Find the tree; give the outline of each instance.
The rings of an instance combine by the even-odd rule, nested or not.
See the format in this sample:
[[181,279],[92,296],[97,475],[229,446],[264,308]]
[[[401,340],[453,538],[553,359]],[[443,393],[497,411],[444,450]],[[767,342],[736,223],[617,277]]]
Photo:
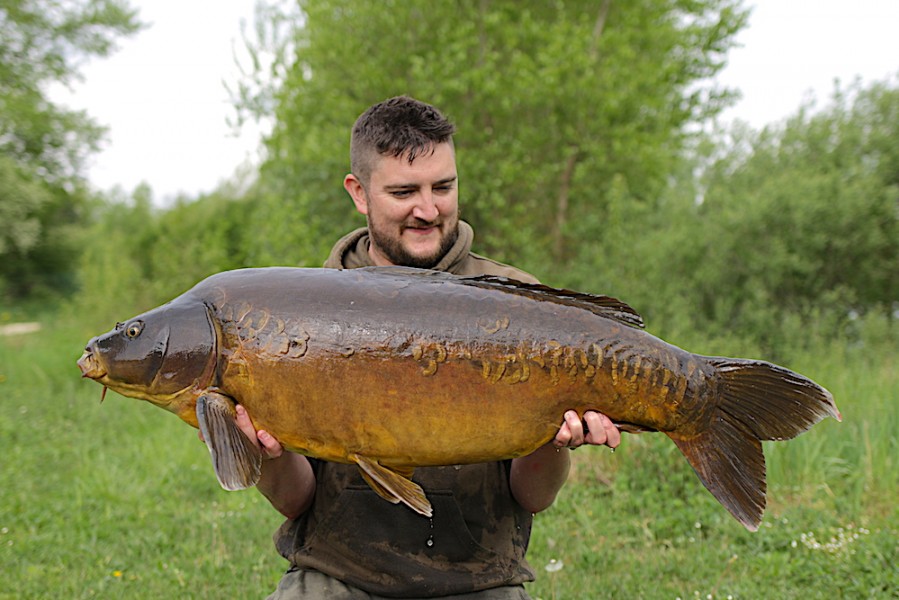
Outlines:
[[[714,115],[730,100],[730,92],[715,88],[708,79],[722,67],[737,32],[746,24],[746,13],[736,0],[605,2],[582,0],[524,4],[510,0],[404,1],[300,0],[298,13],[270,10],[263,15],[272,26],[261,32],[284,31],[285,19],[292,19],[288,38],[261,34],[256,41],[256,57],[269,45],[270,54],[288,61],[265,72],[277,75],[270,87],[244,87],[238,103],[243,110],[275,118],[261,175],[272,209],[308,226],[322,245],[309,249],[322,256],[333,238],[347,228],[350,210],[338,183],[348,168],[348,132],[356,116],[372,103],[403,92],[439,106],[456,122],[463,216],[475,225],[478,249],[545,273],[582,252],[585,241],[597,252],[602,250],[602,216],[607,213],[611,182],[619,180],[637,202],[653,205],[665,187],[688,136],[688,126]],[[294,232],[295,243],[309,245],[309,233],[300,229]]]
[[53,104],[46,94],[50,84],[68,85],[79,78],[80,68],[88,58],[106,56],[112,51],[116,37],[133,33],[140,28],[135,12],[123,1],[105,0],[59,2],[50,0],[4,0],[0,5],[0,108],[0,217],[0,290],[18,298],[41,286],[58,287],[69,280],[73,253],[70,226],[82,216],[87,196],[82,174],[85,158],[97,150],[103,130],[82,111],[75,111]]
[[694,209],[693,239],[668,254],[672,270],[692,272],[693,280],[681,293],[691,298],[692,318],[698,324],[755,338],[771,357],[782,347],[792,342],[785,337],[797,330],[784,325],[792,319],[808,331],[811,326],[831,336],[841,333],[854,317],[871,312],[890,315],[899,296],[899,140],[899,92],[895,81],[875,83],[867,88],[836,89],[831,105],[814,115],[804,107],[781,126],[770,126],[758,132],[735,128],[718,149],[720,153],[703,175],[704,201]]
[[80,288],[74,296],[74,305],[82,319],[96,321],[98,326],[150,308],[172,299],[213,273],[248,266],[263,266],[245,261],[247,249],[253,247],[254,234],[247,225],[249,216],[256,206],[252,199],[240,198],[241,193],[224,184],[217,190],[196,198],[181,198],[164,208],[154,206],[152,191],[145,183],[126,196],[119,191],[109,193],[94,211],[95,220],[82,236],[89,240],[80,256],[78,273]]

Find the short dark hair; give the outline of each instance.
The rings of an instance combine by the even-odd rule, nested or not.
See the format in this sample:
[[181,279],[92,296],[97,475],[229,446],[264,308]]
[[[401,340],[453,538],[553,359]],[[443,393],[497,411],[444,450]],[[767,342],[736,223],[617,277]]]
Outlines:
[[351,171],[363,184],[367,186],[377,156],[390,156],[397,157],[405,155],[410,163],[422,153],[433,152],[435,145],[451,141],[456,127],[434,107],[407,96],[397,96],[371,106],[355,122],[352,132],[350,148]]

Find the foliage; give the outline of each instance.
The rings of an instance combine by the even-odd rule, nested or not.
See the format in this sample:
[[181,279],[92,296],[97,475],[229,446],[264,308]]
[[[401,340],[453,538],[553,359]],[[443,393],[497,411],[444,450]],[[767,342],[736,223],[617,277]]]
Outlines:
[[[602,209],[583,209],[566,229],[577,243],[567,247],[572,259],[563,263],[549,260],[549,239],[533,231],[547,222],[537,214],[519,214],[521,229],[508,231],[502,221],[517,212],[519,203],[504,202],[505,214],[479,228],[476,251],[497,243],[500,258],[516,254],[519,241],[529,237],[532,264],[545,265],[533,271],[549,284],[618,296],[642,312],[650,332],[677,344],[703,336],[693,350],[708,354],[733,353],[727,349],[740,342],[748,355],[777,361],[821,340],[841,339],[858,342],[860,315],[881,315],[888,326],[894,326],[899,266],[899,237],[896,130],[899,90],[889,81],[836,94],[833,104],[813,116],[803,109],[781,126],[757,132],[737,126],[714,137],[693,139],[684,160],[675,163],[668,173],[669,184],[649,203],[620,172],[606,182]],[[310,152],[307,160],[294,166],[276,158],[263,167],[260,183],[246,193],[225,189],[194,200],[184,199],[165,210],[153,209],[151,200],[125,199],[111,204],[105,217],[85,239],[82,304],[115,319],[113,304],[139,293],[142,309],[166,300],[215,270],[278,264],[318,266],[336,237],[361,221],[347,222],[355,214],[339,189],[337,145],[316,161]],[[296,177],[316,175],[319,180],[277,191],[285,181],[281,167],[294,169]],[[346,125],[333,122],[334,134]],[[329,135],[318,140],[326,148]]]
[[251,202],[232,198],[233,191],[223,189],[193,200],[180,199],[164,210],[154,206],[152,192],[148,186],[142,184],[128,197],[108,197],[94,209],[95,221],[80,237],[83,250],[79,263],[80,287],[72,306],[80,312],[80,320],[106,326],[138,310],[144,310],[173,298],[207,276],[220,271],[249,266],[245,259],[252,235],[245,226]]
[[[243,110],[276,117],[261,178],[285,218],[297,216],[330,241],[347,229],[351,209],[338,185],[347,169],[348,141],[352,120],[370,104],[403,92],[430,102],[444,110],[458,125],[456,140],[464,215],[476,228],[480,250],[531,269],[546,269],[568,258],[583,235],[601,238],[601,229],[584,230],[573,227],[582,214],[605,215],[611,181],[622,179],[640,202],[654,204],[681,152],[687,126],[717,113],[730,96],[706,82],[720,67],[737,31],[745,24],[745,12],[733,1],[602,3],[572,0],[524,6],[516,2],[360,2],[340,0],[302,0],[297,13],[267,12],[271,27],[261,27],[254,56],[260,56],[268,43],[271,56],[289,61],[279,67],[260,62],[263,72],[278,76],[271,87],[253,88],[260,78],[247,80],[238,100]],[[292,36],[285,38],[286,17],[293,18]]]
[[899,89],[894,82],[882,82],[848,93],[837,90],[832,104],[814,115],[803,109],[784,124],[755,132],[738,125],[691,147],[693,158],[671,174],[675,184],[664,191],[655,207],[641,203],[623,178],[613,181],[606,216],[584,213],[579,226],[590,230],[593,219],[606,228],[601,242],[581,237],[578,259],[566,270],[563,282],[578,289],[601,290],[621,297],[643,313],[649,329],[674,342],[693,331],[705,332],[707,347],[725,347],[734,340],[753,340],[752,355],[776,359],[820,336],[857,339],[857,317],[867,313],[891,315],[899,298],[899,186],[897,182]]
[[226,184],[219,189],[192,199],[181,197],[165,208],[155,206],[151,189],[146,185],[139,186],[129,195],[111,192],[93,207],[94,223],[78,235],[78,243],[83,249],[78,267],[79,289],[73,298],[72,307],[81,313],[80,319],[105,326],[136,311],[146,310],[171,299],[211,274],[231,269],[280,265],[299,266],[321,266],[317,258],[296,239],[306,239],[323,244],[299,218],[272,214],[274,203],[260,196],[258,190],[241,191]]
[[9,0],[0,4],[0,105],[0,269],[0,292],[15,297],[22,297],[41,288],[72,287],[71,258],[75,254],[71,225],[83,219],[87,201],[82,171],[85,159],[96,150],[103,130],[82,111],[74,111],[55,104],[49,99],[48,90],[51,85],[68,85],[79,77],[80,66],[89,58],[105,56],[111,52],[116,37],[134,33],[140,26],[133,11],[122,1],[69,2]]
[[785,319],[795,318],[820,327],[829,320],[832,333],[850,326],[852,317],[871,311],[889,311],[899,297],[899,183],[897,167],[899,163],[899,89],[881,82],[849,94],[837,90],[832,105],[817,115],[808,115],[803,109],[780,129],[771,128],[732,142],[730,148],[705,172],[705,198],[697,213],[705,232],[695,251],[705,256],[698,273],[699,286],[694,303],[703,319],[746,335],[752,332],[771,347],[789,343],[777,333]]

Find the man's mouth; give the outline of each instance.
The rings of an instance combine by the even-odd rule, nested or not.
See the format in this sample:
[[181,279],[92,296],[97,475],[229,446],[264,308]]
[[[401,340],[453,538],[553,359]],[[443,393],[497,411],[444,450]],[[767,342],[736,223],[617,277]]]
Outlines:
[[441,225],[439,222],[431,223],[427,223],[415,222],[415,223],[404,225],[403,232],[408,231],[421,235],[428,234],[439,230]]
[[434,227],[421,228],[419,227],[412,228],[408,228],[405,230],[417,235],[426,235],[434,232],[437,229]]

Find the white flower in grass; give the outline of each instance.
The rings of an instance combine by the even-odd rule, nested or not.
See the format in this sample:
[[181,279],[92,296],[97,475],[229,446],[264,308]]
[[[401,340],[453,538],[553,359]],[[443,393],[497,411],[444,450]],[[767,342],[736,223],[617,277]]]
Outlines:
[[564,563],[560,560],[555,559],[551,559],[547,565],[545,566],[545,570],[550,573],[554,573],[560,571],[564,567]]

